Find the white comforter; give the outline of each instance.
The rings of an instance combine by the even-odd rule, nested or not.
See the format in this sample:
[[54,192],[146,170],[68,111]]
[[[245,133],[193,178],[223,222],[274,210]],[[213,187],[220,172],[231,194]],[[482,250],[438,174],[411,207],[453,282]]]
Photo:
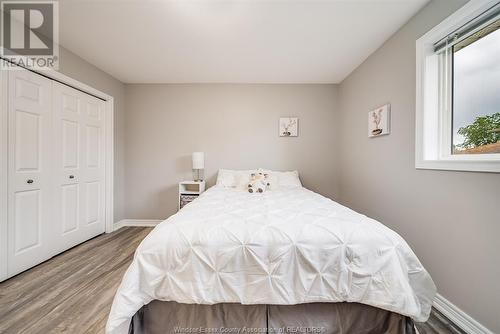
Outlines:
[[293,304],[315,302],[356,302],[370,305],[409,316],[418,321],[424,321],[428,318],[435,293],[434,283],[406,242],[396,233],[378,222],[304,188],[284,189],[255,194],[213,186],[198,199],[156,227],[140,245],[115,297],[107,325],[107,333],[127,333],[131,317],[144,305],[155,299],[185,303],[210,304],[229,302],[248,304]]

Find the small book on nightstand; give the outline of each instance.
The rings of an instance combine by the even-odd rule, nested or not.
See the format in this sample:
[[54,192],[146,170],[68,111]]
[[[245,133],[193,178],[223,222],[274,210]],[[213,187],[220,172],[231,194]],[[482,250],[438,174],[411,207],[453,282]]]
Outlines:
[[179,188],[178,209],[180,210],[187,204],[191,202],[196,199],[199,195],[205,191],[205,181],[183,181],[179,183]]

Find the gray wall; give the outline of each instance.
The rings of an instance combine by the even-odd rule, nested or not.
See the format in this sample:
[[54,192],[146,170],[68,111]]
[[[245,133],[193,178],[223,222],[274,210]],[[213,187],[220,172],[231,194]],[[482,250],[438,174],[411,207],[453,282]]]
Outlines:
[[[337,193],[335,176],[337,157],[334,147],[336,140],[336,117],[337,87],[333,85],[226,85],[208,84],[186,85],[126,85],[126,206],[126,217],[159,219],[168,217],[177,210],[177,185],[179,181],[192,178],[191,167],[191,152],[196,151],[205,151],[205,174],[210,184],[214,183],[217,170],[221,168],[236,169],[266,168],[282,170],[297,169],[305,186],[329,197],[335,197]],[[299,138],[279,138],[278,133],[279,116],[299,116]]]
[[[415,41],[422,35],[459,7],[465,1],[451,0],[440,0],[432,2],[413,18],[397,33],[340,84],[339,91],[339,156],[339,192],[342,203],[379,220],[398,232],[406,239],[433,277],[440,293],[493,331],[500,334],[500,208],[500,174],[492,174],[444,171],[416,170],[414,166],[415,126]],[[367,138],[367,111],[388,102],[392,105],[392,133],[388,136],[371,139]]]
[[125,136],[124,132],[125,126],[125,85],[110,75],[106,73],[69,51],[61,47],[60,50],[60,72],[68,76],[110,95],[114,97],[114,221],[118,221],[124,218],[124,191],[125,169],[124,161],[125,159],[124,140]]

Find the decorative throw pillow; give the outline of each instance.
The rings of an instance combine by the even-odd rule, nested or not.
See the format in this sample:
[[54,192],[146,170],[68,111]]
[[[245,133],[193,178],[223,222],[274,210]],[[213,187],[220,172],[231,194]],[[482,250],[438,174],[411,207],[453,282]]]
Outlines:
[[258,170],[268,174],[269,174],[270,185],[271,183],[270,189],[276,189],[282,187],[294,188],[299,187],[303,187],[300,180],[298,171],[283,171],[285,172],[260,169]]
[[236,182],[233,171],[221,169],[219,169],[217,178],[216,185],[226,187],[234,187],[234,186]]
[[247,185],[250,180],[250,175],[256,171],[254,170],[240,170],[242,171],[234,170],[220,169],[218,173],[217,182],[216,180],[216,185],[228,188],[237,188],[244,189]]
[[280,187],[292,187],[290,188],[302,187],[301,181],[300,180],[298,171],[294,170],[296,171],[277,172],[278,176],[279,182]]

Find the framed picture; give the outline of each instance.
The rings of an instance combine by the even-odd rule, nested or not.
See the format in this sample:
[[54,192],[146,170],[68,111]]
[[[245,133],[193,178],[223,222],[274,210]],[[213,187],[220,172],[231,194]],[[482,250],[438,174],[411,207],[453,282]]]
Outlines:
[[386,135],[390,133],[390,104],[386,104],[369,112],[368,115],[368,137],[375,137],[383,135]]
[[285,118],[280,118],[279,123],[279,133],[280,137],[297,137],[298,135],[298,118],[294,117],[283,117]]

